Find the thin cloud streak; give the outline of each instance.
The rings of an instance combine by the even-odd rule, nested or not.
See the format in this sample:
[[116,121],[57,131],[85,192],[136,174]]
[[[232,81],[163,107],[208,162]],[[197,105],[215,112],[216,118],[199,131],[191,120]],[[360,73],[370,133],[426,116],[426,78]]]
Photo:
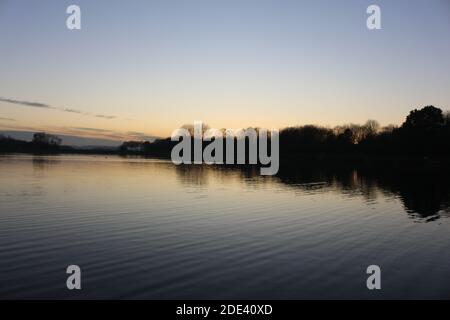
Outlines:
[[0,121],[17,121],[15,119],[11,118],[6,118],[0,117]]
[[69,127],[63,129],[65,133],[80,135],[86,135],[90,136],[101,137],[110,139],[129,140],[152,141],[157,137],[146,134],[145,132],[131,131],[124,132],[112,130],[96,128],[86,127]]
[[97,128],[83,127],[72,127],[71,129],[79,130],[83,131],[87,131],[102,132],[111,132],[111,130]]
[[51,109],[54,108],[47,104],[38,102],[34,102],[19,100],[12,99],[1,97],[0,96],[0,101],[9,103],[14,104],[32,107],[41,108],[47,108]]
[[0,102],[4,102],[12,104],[20,105],[30,107],[46,109],[52,109],[64,112],[78,114],[88,116],[94,116],[92,117],[107,119],[107,120],[116,119],[117,117],[113,115],[96,114],[92,114],[88,112],[84,112],[80,110],[69,108],[61,108],[52,106],[46,103],[31,101],[19,100],[1,97],[0,98]]
[[63,111],[71,113],[82,114],[83,112],[79,110],[67,108],[66,107]]
[[100,114],[98,114],[94,116],[98,118],[110,119],[114,119],[117,117],[113,116]]

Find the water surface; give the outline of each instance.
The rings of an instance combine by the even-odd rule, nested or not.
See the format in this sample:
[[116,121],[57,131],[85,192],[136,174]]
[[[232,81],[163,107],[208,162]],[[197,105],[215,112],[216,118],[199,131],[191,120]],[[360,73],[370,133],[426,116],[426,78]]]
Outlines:
[[[207,299],[232,298],[236,299],[371,298],[450,298],[450,256],[449,183],[446,175],[428,176],[400,175],[373,171],[369,174],[357,170],[301,169],[282,171],[275,177],[261,177],[256,169],[233,169],[208,166],[177,166],[162,160],[97,156],[52,156],[6,155],[0,158],[0,298],[70,298]],[[366,267],[373,263],[382,268],[382,291],[369,291],[366,287]],[[66,290],[66,266],[78,264],[82,270],[82,291]]]

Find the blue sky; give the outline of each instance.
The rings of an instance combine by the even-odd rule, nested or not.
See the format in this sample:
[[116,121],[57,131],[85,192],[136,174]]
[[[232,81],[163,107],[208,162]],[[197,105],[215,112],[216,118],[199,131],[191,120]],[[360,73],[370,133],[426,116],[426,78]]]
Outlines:
[[[368,119],[377,119],[383,124],[400,123],[411,109],[431,104],[450,110],[450,0],[383,1],[348,0],[340,1],[255,1],[251,0],[205,1],[55,1],[0,0],[0,98],[0,128],[43,129],[72,134],[74,128],[92,128],[117,132],[138,132],[150,135],[167,135],[182,124],[202,120],[215,127],[261,126],[271,128],[310,123],[330,126],[350,122],[361,123]],[[65,25],[67,5],[79,4],[82,14],[82,30],[69,31]],[[382,15],[382,30],[369,31],[366,27],[366,7],[371,4],[380,5]],[[39,108],[17,103],[5,102],[5,99],[42,103],[52,108]],[[65,109],[77,110],[82,113],[61,111]]]

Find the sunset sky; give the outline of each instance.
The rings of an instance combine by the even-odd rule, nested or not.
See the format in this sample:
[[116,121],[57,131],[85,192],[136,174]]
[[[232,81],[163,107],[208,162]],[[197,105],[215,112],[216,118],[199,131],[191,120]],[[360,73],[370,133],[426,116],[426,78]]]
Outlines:
[[[450,110],[450,0],[417,0],[373,1],[357,0],[331,1],[245,0],[122,1],[44,0],[40,1],[0,0],[0,130],[46,130],[50,132],[105,137],[127,137],[168,136],[175,129],[186,123],[201,120],[216,128],[235,128],[252,126],[279,128],[290,125],[315,124],[330,126],[352,122],[362,123],[369,119],[376,119],[383,125],[400,124],[411,109],[431,104]],[[369,31],[366,26],[366,8],[371,4],[379,4],[382,14],[382,30]],[[80,5],[82,14],[82,30],[66,29],[66,7],[72,4]]]

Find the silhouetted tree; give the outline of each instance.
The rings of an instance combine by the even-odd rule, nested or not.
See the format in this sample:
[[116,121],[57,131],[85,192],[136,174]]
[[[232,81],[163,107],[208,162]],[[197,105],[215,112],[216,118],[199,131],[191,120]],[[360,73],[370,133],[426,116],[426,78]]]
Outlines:
[[364,135],[365,137],[366,138],[370,136],[375,136],[378,132],[380,129],[380,124],[375,120],[368,120],[363,127],[364,127],[365,133]]
[[445,123],[443,114],[441,109],[437,108],[433,106],[427,106],[419,110],[416,109],[410,112],[402,126],[402,128],[408,129],[412,128],[413,129],[434,128],[442,126]]

